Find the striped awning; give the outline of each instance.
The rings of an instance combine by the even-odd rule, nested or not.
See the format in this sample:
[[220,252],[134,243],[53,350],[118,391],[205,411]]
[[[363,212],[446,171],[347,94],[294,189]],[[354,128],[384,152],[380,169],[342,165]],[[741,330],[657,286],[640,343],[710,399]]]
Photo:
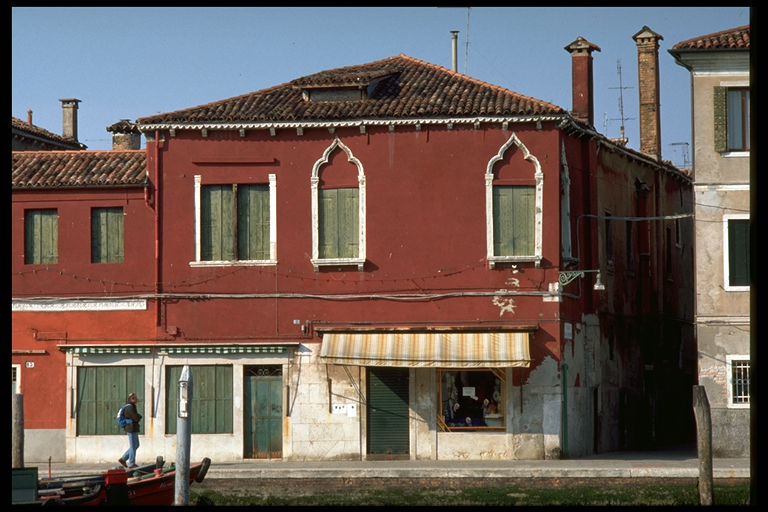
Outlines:
[[326,363],[365,366],[466,368],[489,367],[528,367],[530,363],[529,342],[530,332],[488,332],[478,333],[456,332],[425,333],[387,332],[374,333],[324,333],[320,356]]

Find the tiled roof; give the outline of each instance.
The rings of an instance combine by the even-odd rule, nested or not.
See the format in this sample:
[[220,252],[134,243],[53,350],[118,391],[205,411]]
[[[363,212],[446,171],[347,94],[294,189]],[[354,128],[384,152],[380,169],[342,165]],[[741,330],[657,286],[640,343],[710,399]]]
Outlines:
[[25,122],[18,118],[12,116],[12,129],[20,131],[41,138],[47,139],[53,142],[68,146],[74,149],[84,149],[86,146],[80,143],[51,132],[35,125]]
[[[402,54],[397,56],[370,63],[324,71],[264,90],[188,109],[137,119],[138,125],[167,124],[234,123],[290,121],[325,121],[359,119],[400,119],[452,117],[539,115],[567,114],[566,110],[552,104],[516,93],[472,78],[468,76]],[[364,89],[370,85],[367,99],[341,101],[310,101],[303,97],[302,90],[324,87],[343,87],[358,86]]]
[[37,189],[60,188],[141,186],[145,183],[146,167],[145,150],[134,150],[130,151],[12,151],[12,189]]
[[696,37],[679,43],[673,46],[672,50],[719,50],[750,49],[750,26],[747,25],[735,28],[711,34]]

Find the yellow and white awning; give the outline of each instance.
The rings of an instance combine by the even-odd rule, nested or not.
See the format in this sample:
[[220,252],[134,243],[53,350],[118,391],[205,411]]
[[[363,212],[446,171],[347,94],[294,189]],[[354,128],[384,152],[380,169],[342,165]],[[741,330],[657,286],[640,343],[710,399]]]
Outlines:
[[324,333],[320,356],[324,362],[334,364],[368,366],[471,368],[494,367],[528,367],[530,363],[529,342],[531,332],[485,332],[479,333],[457,332],[421,333],[399,332],[375,332],[373,333]]

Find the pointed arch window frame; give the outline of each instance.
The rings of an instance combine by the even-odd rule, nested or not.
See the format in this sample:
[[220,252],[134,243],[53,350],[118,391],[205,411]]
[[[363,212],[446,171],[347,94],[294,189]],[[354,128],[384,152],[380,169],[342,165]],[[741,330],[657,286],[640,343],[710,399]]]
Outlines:
[[[316,272],[322,266],[357,266],[358,271],[362,271],[366,260],[366,178],[363,163],[355,157],[351,149],[340,140],[337,136],[313,166],[311,176],[311,205],[312,239],[312,253],[311,262]],[[319,194],[320,190],[319,183],[319,172],[321,167],[329,162],[331,154],[338,149],[342,150],[347,156],[347,161],[355,165],[358,171],[358,258],[320,258],[319,249],[320,232],[319,211]]]
[[[508,139],[500,148],[497,154],[488,161],[485,174],[486,202],[486,220],[487,260],[491,270],[499,263],[533,262],[536,267],[540,266],[542,258],[543,206],[543,193],[544,177],[539,160],[533,155],[517,135],[513,132]],[[530,255],[504,256],[497,256],[494,252],[494,218],[493,201],[494,165],[503,159],[506,153],[513,145],[522,150],[524,159],[534,166],[535,191],[534,226],[534,254]]]

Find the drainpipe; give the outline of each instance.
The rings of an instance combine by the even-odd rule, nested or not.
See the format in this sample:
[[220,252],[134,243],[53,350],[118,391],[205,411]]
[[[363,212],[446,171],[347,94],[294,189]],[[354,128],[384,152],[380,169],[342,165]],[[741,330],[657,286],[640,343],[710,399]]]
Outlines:
[[567,381],[567,375],[568,365],[564,363],[562,366],[563,377],[562,378],[562,393],[563,397],[562,404],[562,435],[561,458],[567,458],[568,448],[568,416],[567,412],[568,408]]
[[[160,134],[159,130],[155,130],[155,189],[154,194],[155,198],[154,203],[155,243],[155,293],[159,294],[161,290],[160,282],[161,276],[160,245],[160,208],[161,198],[160,200],[161,184],[159,160],[160,155],[159,151],[160,139]],[[158,328],[161,324],[161,300],[157,297],[155,306],[156,308],[156,325]]]

